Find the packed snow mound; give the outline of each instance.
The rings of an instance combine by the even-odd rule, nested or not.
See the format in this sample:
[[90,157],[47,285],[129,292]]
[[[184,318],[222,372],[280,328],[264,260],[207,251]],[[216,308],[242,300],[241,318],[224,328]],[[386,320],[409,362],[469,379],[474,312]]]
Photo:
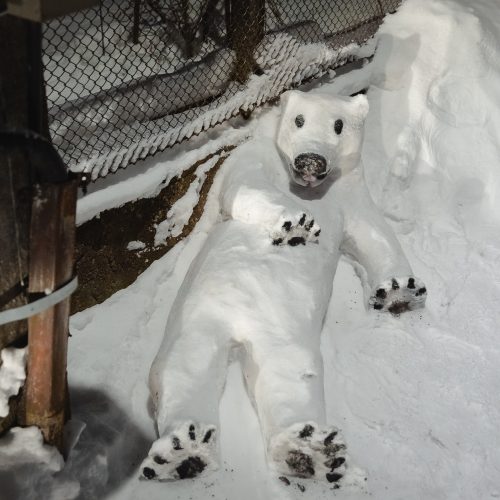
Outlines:
[[79,494],[80,488],[78,481],[69,481],[63,478],[57,478],[54,474],[61,471],[64,466],[64,460],[56,449],[43,443],[43,436],[37,427],[17,428],[10,429],[2,439],[0,447],[0,483],[1,487],[0,498],[7,499],[37,500],[41,498],[56,500],[72,500]]
[[0,418],[5,417],[9,414],[9,398],[18,394],[19,390],[24,383],[26,375],[25,370],[27,348],[15,349],[17,348],[4,348],[0,353],[2,363],[0,367]]

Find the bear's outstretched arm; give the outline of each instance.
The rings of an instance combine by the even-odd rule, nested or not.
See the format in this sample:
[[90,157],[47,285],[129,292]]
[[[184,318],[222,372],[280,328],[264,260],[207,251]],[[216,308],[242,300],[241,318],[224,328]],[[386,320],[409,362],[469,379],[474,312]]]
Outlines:
[[222,213],[241,222],[258,225],[266,229],[275,245],[281,245],[288,244],[292,246],[319,239],[320,229],[310,214],[288,196],[273,185],[266,172],[264,164],[242,161],[231,165],[224,180],[220,197]]
[[379,310],[388,311],[395,314],[421,307],[425,304],[426,294],[426,289],[423,283],[415,276],[393,231],[385,220],[379,209],[375,206],[365,185],[361,182],[349,189],[349,203],[343,203],[345,208],[344,212],[345,222],[342,249],[343,253],[350,257],[365,270],[362,277],[364,288],[369,295],[368,302],[370,307]]

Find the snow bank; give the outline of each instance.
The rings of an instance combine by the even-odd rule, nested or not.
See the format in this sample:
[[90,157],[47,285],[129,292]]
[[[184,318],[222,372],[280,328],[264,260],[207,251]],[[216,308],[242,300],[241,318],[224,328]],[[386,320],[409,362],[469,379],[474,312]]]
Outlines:
[[64,462],[62,457],[55,448],[43,444],[43,438],[39,429],[34,427],[26,428],[12,428],[2,439],[0,449],[0,499],[11,499],[36,500],[41,498],[55,500],[73,500],[79,493],[79,482],[62,480],[53,475],[63,468]]
[[18,394],[19,390],[23,385],[26,377],[25,369],[27,352],[27,348],[18,349],[14,348],[4,348],[1,352],[1,357],[2,363],[0,367],[0,418],[8,416],[9,410],[9,398]]

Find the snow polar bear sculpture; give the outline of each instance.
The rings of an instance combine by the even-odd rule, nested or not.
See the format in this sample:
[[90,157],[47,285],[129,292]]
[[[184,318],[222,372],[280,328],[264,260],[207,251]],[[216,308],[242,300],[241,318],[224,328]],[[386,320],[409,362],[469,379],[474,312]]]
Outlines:
[[[218,410],[230,353],[234,347],[239,347],[246,385],[260,421],[269,463],[280,473],[338,483],[346,472],[346,448],[337,429],[326,422],[320,335],[330,298],[339,254],[343,253],[357,262],[370,308],[396,313],[424,306],[426,289],[413,273],[394,234],[372,201],[364,181],[360,157],[364,122],[368,109],[367,97],[335,98],[292,91],[282,97],[282,114],[276,141],[262,138],[238,148],[230,158],[220,197],[224,221],[216,225],[203,248],[191,266],[170,313],[165,337],[150,372],[150,385],[159,436],[141,467],[142,478],[164,480],[190,478],[217,469]],[[288,175],[276,150],[275,143],[288,166]]]

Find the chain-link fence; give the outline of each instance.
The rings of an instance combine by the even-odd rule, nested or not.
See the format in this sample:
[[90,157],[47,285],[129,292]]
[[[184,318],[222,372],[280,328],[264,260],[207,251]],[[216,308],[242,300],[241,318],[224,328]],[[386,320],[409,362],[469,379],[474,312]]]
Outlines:
[[43,52],[51,134],[56,147],[73,170],[87,172],[92,180],[173,145],[240,113],[247,114],[255,107],[276,97],[282,92],[362,54],[361,45],[373,35],[385,14],[396,9],[401,0],[314,0],[306,2],[299,0],[102,0],[97,7],[51,21],[44,26]]

